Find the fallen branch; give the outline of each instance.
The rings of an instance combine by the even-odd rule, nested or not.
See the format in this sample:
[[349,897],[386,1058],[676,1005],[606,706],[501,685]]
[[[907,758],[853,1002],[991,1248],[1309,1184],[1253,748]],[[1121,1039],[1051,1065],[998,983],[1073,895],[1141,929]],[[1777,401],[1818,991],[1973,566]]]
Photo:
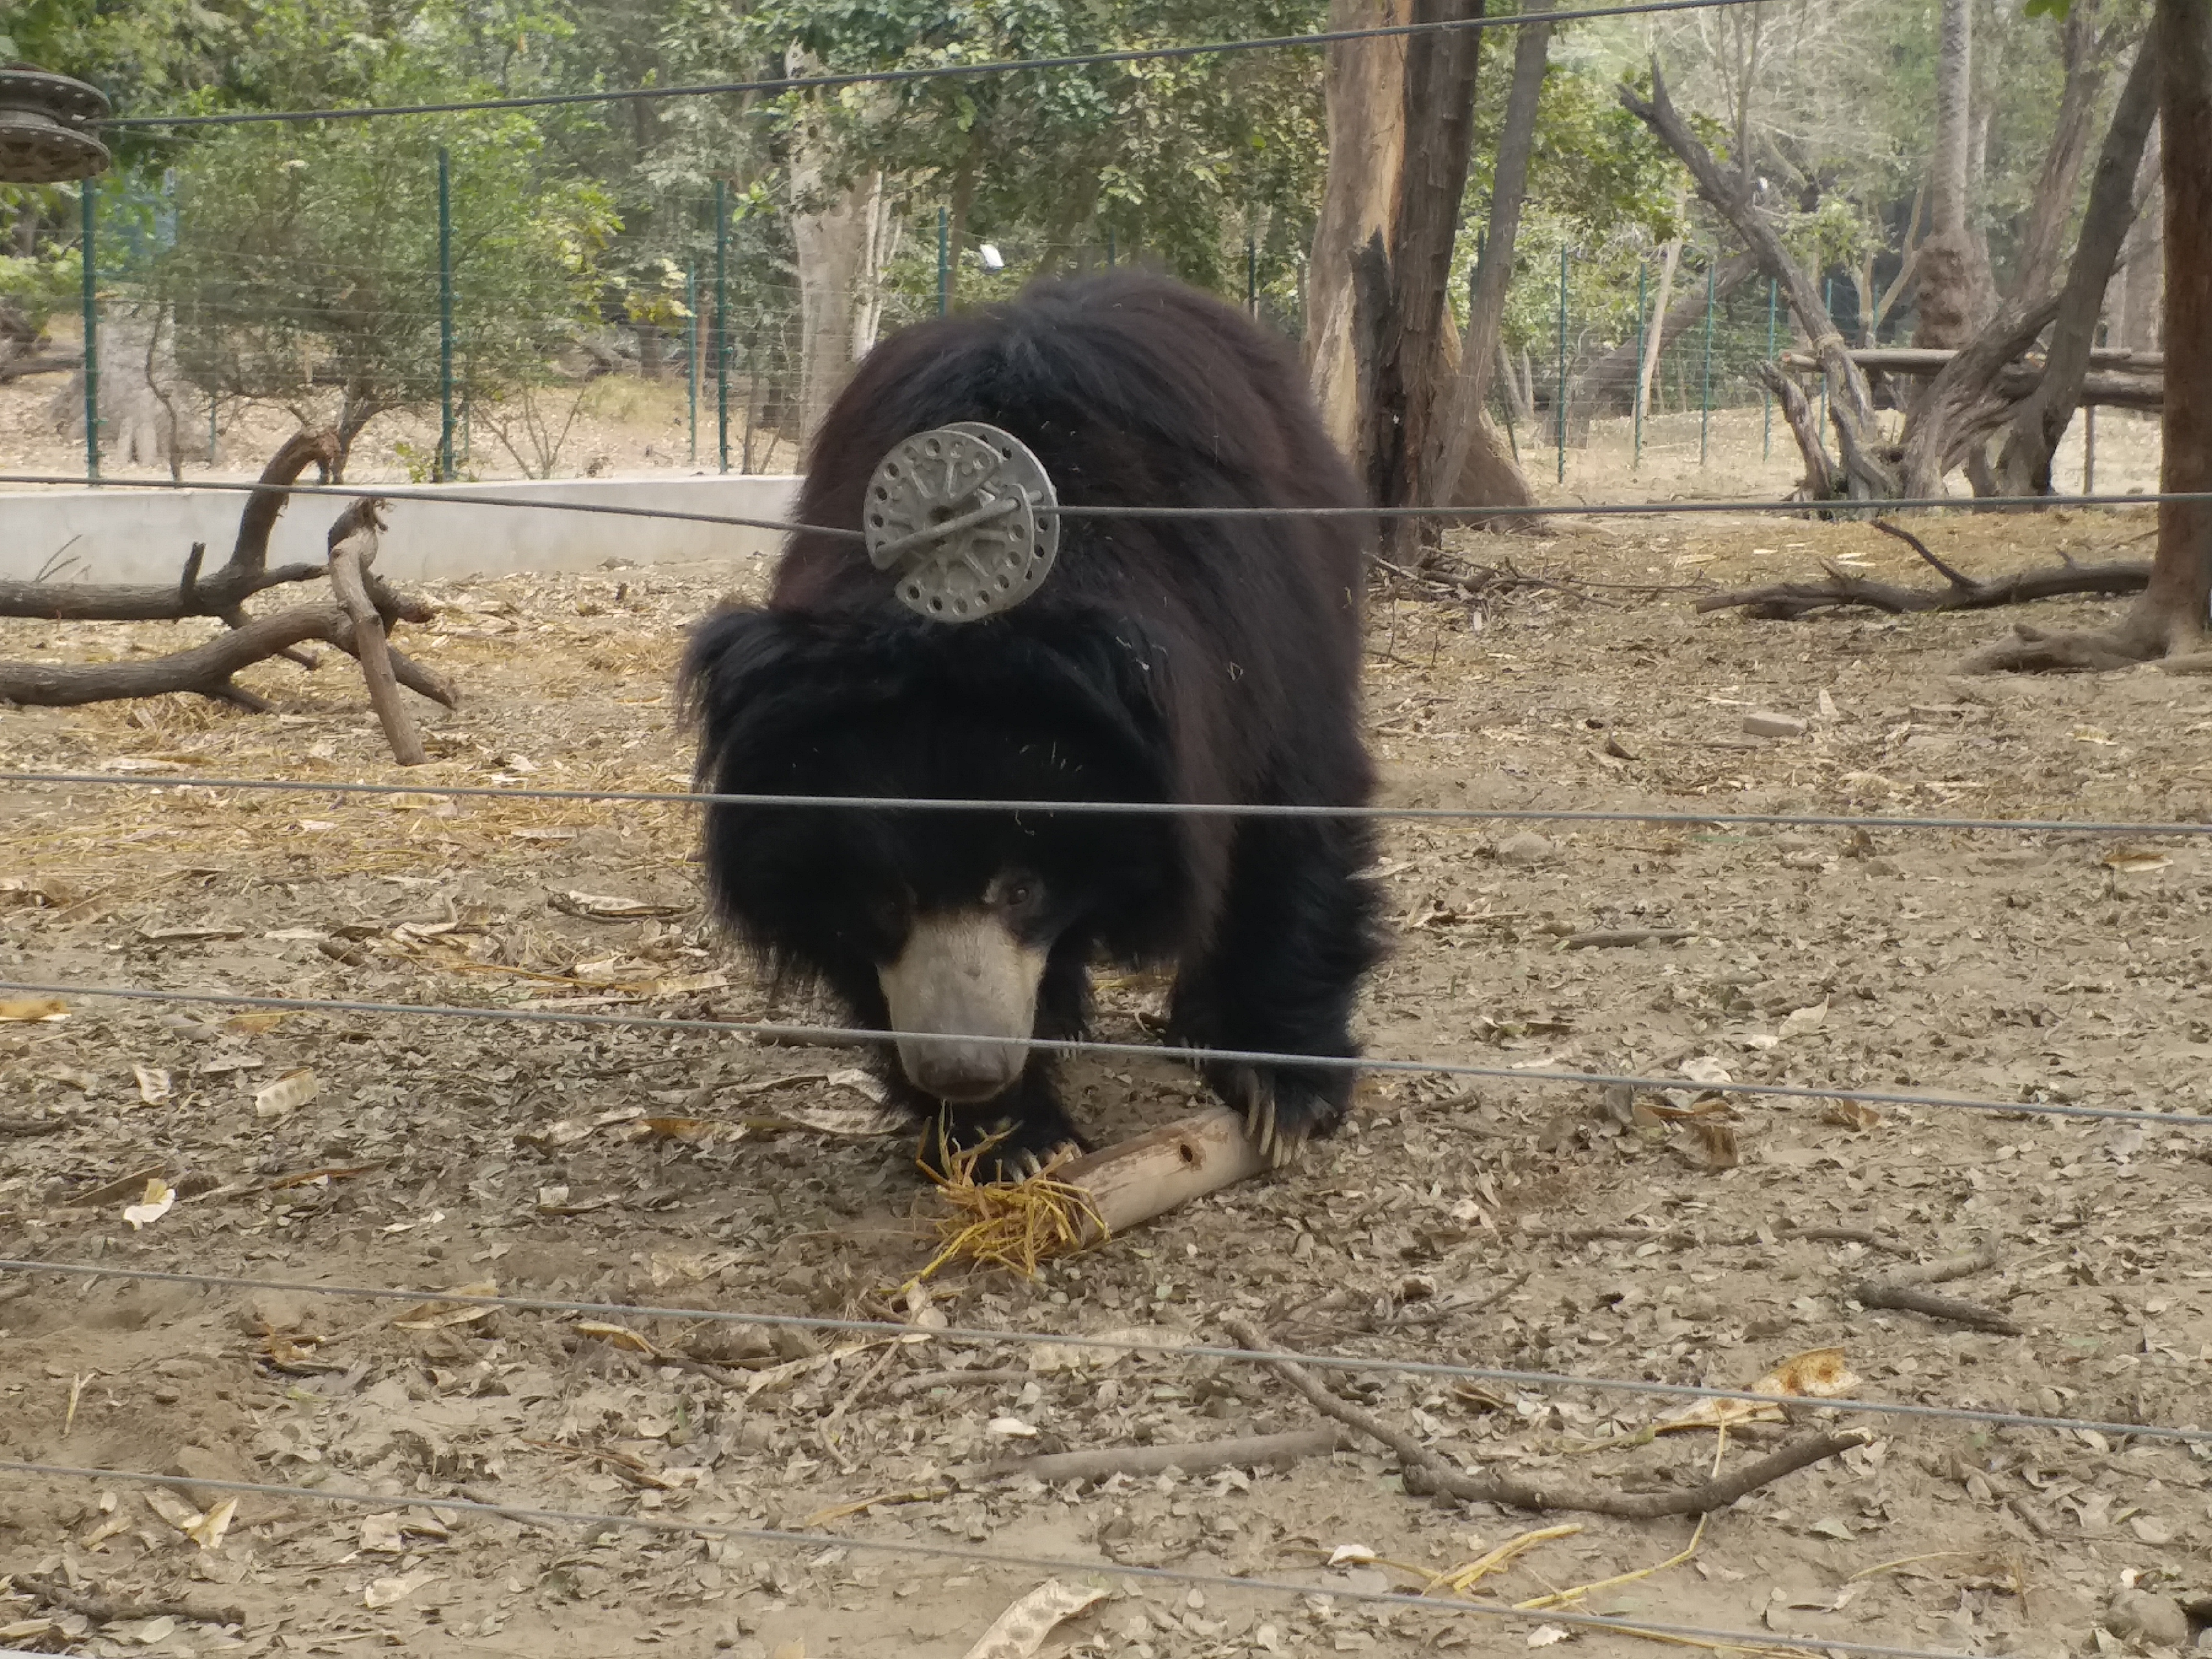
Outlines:
[[0,581],[0,615],[54,621],[161,621],[207,616],[240,625],[244,600],[272,586],[315,580],[325,573],[325,566],[309,562],[267,569],[268,538],[290,496],[286,489],[311,463],[326,470],[337,454],[335,434],[301,432],[289,438],[263,469],[260,488],[249,495],[228,564],[212,577],[199,574],[204,546],[196,545],[190,552],[180,580],[176,585],[77,584],[40,581]]
[[[1993,579],[1949,580],[1942,589],[1913,588],[1874,580],[1829,563],[1827,581],[1791,582],[1709,593],[1696,601],[1694,609],[1701,613],[1736,608],[1759,620],[1795,620],[1814,612],[1858,606],[1896,615],[1975,611],[2065,596],[2115,597],[2139,592],[2148,584],[2149,564],[2130,562],[2020,572]],[[2118,666],[2120,662],[2099,660],[2032,665],[2047,666]],[[2047,636],[2022,629],[2022,636],[2034,641],[2083,636]],[[1992,659],[1991,666],[2017,666],[2021,664]],[[1963,672],[1989,672],[1987,667],[1969,667]]]
[[245,1612],[237,1607],[207,1607],[186,1601],[124,1601],[71,1588],[59,1579],[19,1572],[11,1580],[15,1588],[43,1604],[77,1613],[101,1624],[166,1617],[208,1625],[243,1626],[246,1622]]
[[2002,1334],[2024,1335],[2024,1328],[1995,1310],[1977,1304],[1941,1296],[1910,1286],[1869,1280],[1852,1285],[1847,1293],[1866,1308],[1911,1312]]
[[984,1471],[986,1480],[1027,1475],[1049,1486],[1072,1480],[1104,1480],[1118,1474],[1137,1478],[1156,1476],[1173,1468],[1188,1476],[1218,1468],[1287,1462],[1332,1452],[1346,1445],[1349,1438],[1340,1426],[1324,1425],[1288,1432],[1176,1445],[1126,1446],[1005,1460]]
[[[1616,1516],[1623,1520],[1656,1520],[1662,1516],[1709,1516],[1779,1479],[1868,1443],[1863,1429],[1808,1435],[1716,1480],[1662,1493],[1620,1493],[1575,1486],[1552,1486],[1497,1474],[1470,1475],[1420,1444],[1420,1441],[1334,1393],[1296,1360],[1262,1360],[1265,1365],[1311,1401],[1315,1409],[1397,1452],[1408,1493],[1434,1493],[1468,1504],[1505,1504],[1512,1509],[1572,1509],[1589,1516]],[[1228,1313],[1220,1324],[1245,1347],[1268,1347],[1249,1319]]]
[[367,587],[367,574],[378,550],[379,502],[373,498],[357,501],[341,515],[329,532],[330,581],[339,605],[353,623],[354,653],[362,669],[369,699],[399,765],[423,765],[428,758],[419,733],[399,696],[383,620]]
[[1273,1167],[1235,1112],[1218,1108],[1046,1170],[1027,1181],[975,1184],[961,1167],[939,1188],[954,1211],[938,1223],[944,1243],[921,1277],[926,1278],[953,1261],[982,1262],[1032,1273],[1040,1260],[1087,1249],[1173,1208]]
[[[1628,1494],[1528,1481],[1495,1473],[1470,1476],[1423,1445],[1419,1440],[1340,1397],[1295,1361],[1271,1359],[1263,1362],[1328,1416],[1389,1447],[1400,1459],[1407,1492],[1444,1496],[1463,1502],[1487,1502],[1536,1511],[1566,1510],[1638,1520],[1715,1512],[1784,1476],[1869,1443],[1870,1437],[1861,1430],[1807,1436],[1723,1477],[1670,1492]],[[1243,1346],[1257,1350],[1267,1346],[1257,1328],[1237,1316],[1225,1316],[1221,1323]]]
[[[229,683],[235,672],[307,640],[319,641],[352,654],[355,630],[351,619],[334,606],[301,606],[256,619],[196,647],[156,659],[86,665],[57,665],[0,661],[0,701],[37,706],[75,706],[97,702],[188,692],[229,702],[264,713],[268,706],[262,699]],[[398,651],[390,651],[390,665],[398,683],[450,708],[458,706],[458,695],[443,680]]]
[[1568,936],[1564,942],[1564,949],[1575,949],[1633,947],[1649,942],[1674,943],[1692,937],[1692,930],[1675,928],[1632,928],[1612,930],[1597,930]]
[[1942,1283],[1990,1270],[1997,1265],[2001,1254],[1994,1240],[1984,1242],[1975,1251],[1901,1268],[1890,1275],[1887,1283],[1896,1285],[1927,1285]]
[[0,1117],[0,1138],[29,1137],[55,1133],[75,1127],[75,1120],[58,1117],[52,1118],[18,1116]]

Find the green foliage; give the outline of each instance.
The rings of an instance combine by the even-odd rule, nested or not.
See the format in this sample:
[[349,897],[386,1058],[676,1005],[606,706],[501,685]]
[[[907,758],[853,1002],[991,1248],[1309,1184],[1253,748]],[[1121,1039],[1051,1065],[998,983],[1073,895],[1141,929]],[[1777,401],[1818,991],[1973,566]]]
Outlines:
[[[176,308],[179,365],[192,380],[222,397],[282,400],[302,411],[334,387],[341,432],[349,438],[378,412],[430,401],[437,393],[439,315],[437,150],[450,149],[457,374],[488,396],[546,373],[550,358],[597,319],[599,257],[620,223],[607,194],[589,180],[548,175],[542,125],[528,112],[502,112],[444,125],[425,118],[210,129],[185,149],[175,166],[176,234],[156,273],[160,295]],[[254,12],[253,51],[223,97],[277,105],[416,101],[489,94],[491,86],[453,74],[449,33],[465,14],[422,5],[396,33],[368,7],[298,0],[264,0]]]
[[0,255],[0,304],[13,313],[36,334],[41,333],[52,317],[76,304],[81,290],[81,266],[76,248],[54,245],[28,257]]

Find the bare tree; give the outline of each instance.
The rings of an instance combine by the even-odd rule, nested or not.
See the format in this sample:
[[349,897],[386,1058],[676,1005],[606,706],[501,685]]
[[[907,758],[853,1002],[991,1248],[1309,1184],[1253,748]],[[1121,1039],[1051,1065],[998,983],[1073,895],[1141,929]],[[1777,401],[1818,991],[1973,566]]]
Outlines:
[[[1427,498],[1431,504],[1455,506],[1473,444],[1480,443],[1503,468],[1490,467],[1497,480],[1480,504],[1497,504],[1502,495],[1529,498],[1525,481],[1499,453],[1494,437],[1480,432],[1498,355],[1543,82],[1548,65],[1551,25],[1539,21],[1520,27],[1506,109],[1493,167],[1493,186],[1484,244],[1473,282],[1468,331],[1462,344],[1459,368],[1434,453],[1428,461]],[[1552,9],[1553,0],[1524,0],[1522,15],[1539,15]]]
[[1918,324],[1914,343],[1926,347],[1963,347],[1976,327],[1974,249],[1968,215],[1972,155],[1971,108],[1972,15],[1975,0],[1942,0],[1936,86],[1936,137],[1929,177],[1932,230],[1919,255]]
[[[2161,489],[2169,495],[2212,494],[2212,9],[2201,0],[2158,0],[2146,52],[2155,58],[2160,91],[2166,261],[2165,376]],[[2212,501],[2169,499],[2160,503],[2157,544],[2148,585],[2115,628],[2102,632],[2054,634],[2016,627],[2015,637],[1980,653],[1970,665],[1982,669],[2106,669],[2160,659],[2170,672],[2212,672],[2212,653],[2204,648],[2212,592]]]
[[[1357,254],[1377,232],[1388,235],[1406,135],[1400,98],[1404,75],[1406,38],[1393,36],[1337,43],[1328,49],[1324,82],[1328,157],[1323,198],[1314,234],[1310,261],[1305,352],[1309,374],[1330,435],[1347,455],[1357,450],[1359,422],[1353,264]],[[1331,0],[1328,27],[1334,32],[1379,27],[1405,22],[1407,0]]]

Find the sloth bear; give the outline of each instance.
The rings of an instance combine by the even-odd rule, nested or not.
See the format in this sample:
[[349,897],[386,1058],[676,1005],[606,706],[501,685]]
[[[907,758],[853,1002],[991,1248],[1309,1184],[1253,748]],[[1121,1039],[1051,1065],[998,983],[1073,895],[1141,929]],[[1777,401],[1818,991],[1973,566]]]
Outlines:
[[[725,608],[697,626],[680,674],[681,701],[699,732],[698,783],[713,793],[1358,807],[1373,778],[1360,733],[1361,599],[1370,520],[1358,513],[1330,518],[1064,519],[1056,564],[1033,596],[998,614],[961,623],[927,619],[899,603],[888,573],[849,539],[794,532],[763,608]],[[1360,817],[823,808],[717,802],[705,814],[704,862],[716,908],[771,968],[826,987],[864,1027],[886,1031],[886,1084],[922,1121],[921,1162],[937,1172],[972,1152],[975,1180],[1020,1178],[1082,1138],[1057,1096],[1052,1052],[1013,1039],[1079,1039],[1086,1029],[1091,960],[1175,966],[1168,1034],[1177,1046],[1349,1058],[1356,988],[1378,955],[1369,825]],[[872,472],[901,440],[955,422],[986,422],[1025,442],[1049,475],[1061,505],[1361,507],[1360,492],[1327,436],[1293,355],[1230,307],[1164,278],[1126,273],[1036,285],[1010,305],[915,325],[874,348],[831,408],[813,444],[797,516],[804,525],[858,531]],[[1221,1060],[1202,1072],[1277,1164],[1343,1121],[1353,1083],[1351,1068]]]

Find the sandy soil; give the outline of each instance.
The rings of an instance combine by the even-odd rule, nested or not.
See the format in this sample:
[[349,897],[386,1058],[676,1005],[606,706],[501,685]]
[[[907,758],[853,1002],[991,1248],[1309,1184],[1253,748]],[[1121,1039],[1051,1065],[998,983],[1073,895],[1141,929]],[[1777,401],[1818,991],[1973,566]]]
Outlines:
[[[874,1345],[669,1318],[617,1317],[661,1357],[555,1313],[441,1319],[412,1304],[0,1274],[0,1457],[176,1473],[186,1497],[87,1480],[1,1476],[0,1638],[68,1651],[532,1654],[960,1656],[1040,1570],[490,1519],[441,1507],[455,1497],[1066,1557],[1111,1597],[1057,1631],[1047,1653],[1164,1656],[1519,1650],[1536,1637],[1475,1613],[1363,1607],[1344,1593],[1422,1583],[1535,1527],[1565,1523],[1477,1588],[1495,1606],[1591,1584],[1585,1612],[1969,1652],[2081,1652],[2126,1587],[2184,1601],[2212,1593],[2212,1448],[2142,1438],[1868,1417],[1871,1443],[1692,1528],[1417,1501],[1369,1449],[1267,1469],[1053,1487],[981,1476],[1007,1449],[1179,1443],[1306,1425],[1311,1410],[1267,1375],[1171,1354],[1113,1359],[930,1338],[935,1324],[1214,1340],[1232,1310],[1313,1350],[1741,1387],[1798,1352],[1837,1346],[1867,1396],[2162,1425],[2212,1424],[2211,846],[2107,836],[1757,830],[1656,823],[1520,825],[1392,824],[1384,863],[1398,942],[1361,1015],[1371,1053],[1530,1068],[1514,1082],[1370,1077],[1353,1128],[1289,1172],[1218,1194],[1036,1278],[953,1272],[909,1301],[939,1203],[839,1073],[850,1056],[711,1036],[336,1014],[226,1021],[222,1011],[73,1000],[61,1022],[0,1024],[0,1255],[307,1281],[908,1320],[915,1341]],[[125,772],[135,787],[0,791],[0,964],[9,976],[386,1000],[811,1018],[753,981],[701,917],[690,815],[678,808],[441,800],[441,782],[671,787],[687,773],[665,691],[684,625],[756,566],[447,584],[435,623],[402,635],[466,692],[400,799],[151,790],[165,769],[321,781],[394,778],[353,676],[270,664],[248,675],[272,715],[179,702],[0,714],[0,765]],[[2182,819],[2212,814],[2212,690],[2160,676],[1965,681],[1951,668],[2002,616],[1761,623],[1691,611],[1696,584],[1814,572],[1822,556],[1912,580],[1907,550],[1863,529],[1751,520],[1617,522],[1464,544],[1464,558],[1553,579],[1463,603],[1386,596],[1372,615],[1371,732],[1395,804]],[[1617,1391],[1480,1386],[1376,1370],[1345,1385],[1373,1410],[1468,1463],[1638,1490],[1694,1478],[1717,1451],[1710,1432],[1639,1436],[1680,1407]],[[1715,1064],[1733,1078],[2148,1108],[2203,1116],[2204,1130],[1729,1097],[1720,1136],[1534,1076],[1547,1065],[1680,1076]],[[2145,514],[1930,523],[1930,543],[1971,569],[2142,550]],[[2008,1314],[2021,1335],[1861,1308],[1855,1282],[1990,1243],[2002,1262],[1945,1289]],[[1167,1121],[1204,1098],[1181,1067],[1138,1058],[1072,1067],[1080,1114],[1109,1136]],[[378,1519],[308,1498],[246,1501],[217,1549],[189,1542],[192,1478],[239,1477],[412,1500]],[[161,648],[191,629],[0,623],[0,654],[79,659]],[[1268,1576],[1297,1590],[1221,1592],[1116,1577],[1116,1565]],[[1156,988],[1110,989],[1102,1032],[1136,1042]],[[1565,936],[1598,927],[1680,930],[1674,943],[1569,950]],[[626,897],[657,914],[599,921],[570,893]],[[1806,719],[1802,738],[1747,737],[1756,711]],[[186,1196],[134,1229],[149,1175]],[[71,1587],[125,1605],[106,1626],[70,1606]],[[1650,1653],[1648,1641],[1580,1634],[1590,1654]],[[137,1616],[165,1599],[239,1621]],[[1773,1428],[1730,1437],[1730,1466],[1771,1444]],[[2037,621],[2081,622],[2106,607],[2058,603]]]

